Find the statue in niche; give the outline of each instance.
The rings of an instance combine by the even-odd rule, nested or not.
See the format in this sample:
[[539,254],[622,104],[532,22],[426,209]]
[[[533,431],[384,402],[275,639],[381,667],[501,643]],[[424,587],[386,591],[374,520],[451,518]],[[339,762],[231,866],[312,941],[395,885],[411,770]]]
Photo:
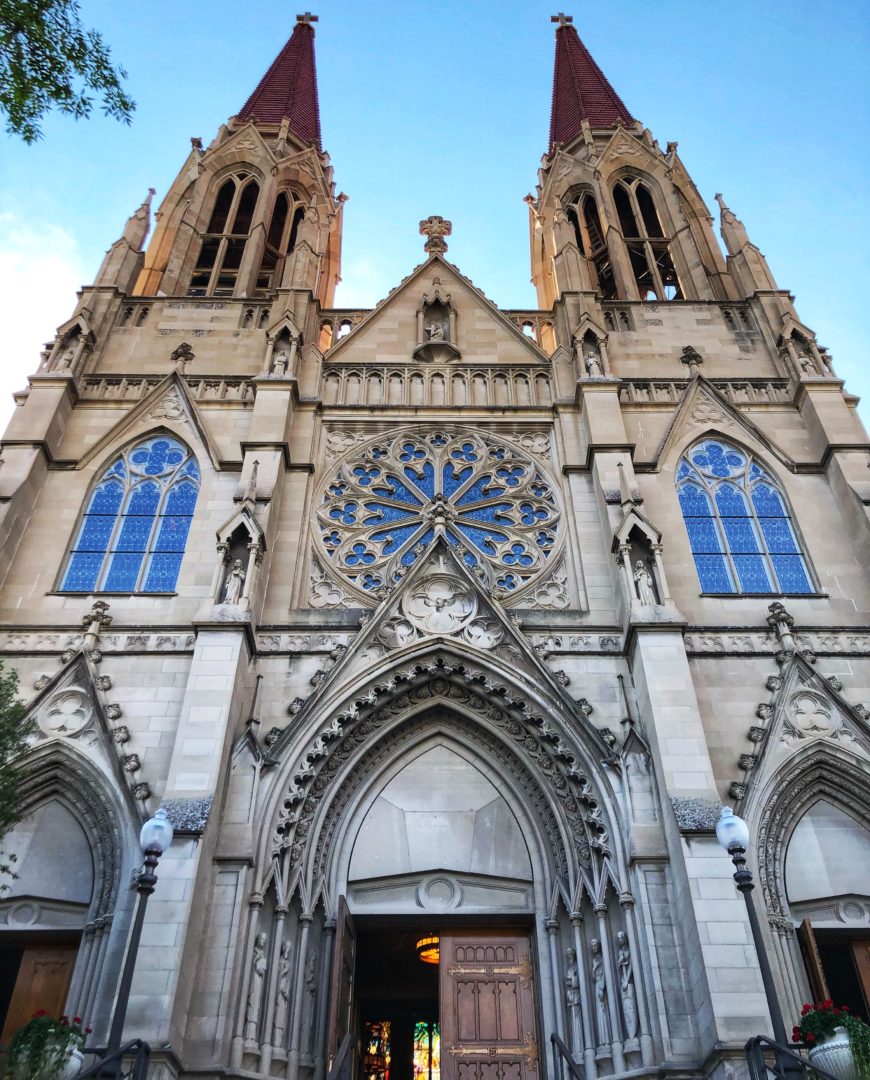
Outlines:
[[273,377],[282,378],[287,369],[289,361],[289,355],[285,348],[282,346],[277,349],[273,355],[271,374]]
[[596,1010],[596,1025],[598,1046],[610,1043],[610,1031],[607,998],[607,989],[605,977],[601,943],[598,939],[592,939],[591,944],[591,973],[595,992]]
[[641,559],[636,561],[634,573],[634,580],[638,598],[643,605],[656,605],[657,603],[652,577],[649,571]]
[[302,1031],[307,1033],[305,1037],[308,1041],[310,1047],[310,1040],[313,1035],[314,1023],[314,1007],[318,981],[317,976],[317,951],[311,948],[307,953],[304,978],[305,996],[303,1003]]
[[272,1045],[276,1047],[283,1047],[285,1043],[285,1036],[289,1007],[290,983],[290,959],[292,950],[291,943],[284,941],[280,948],[275,1011],[273,1024]]
[[585,359],[585,364],[588,376],[591,378],[601,378],[603,374],[599,357],[595,353],[589,352]]
[[62,361],[62,367],[67,368],[71,368],[75,355],[75,347],[71,344],[64,352],[61,359]]
[[246,1004],[245,1023],[245,1039],[256,1041],[258,1034],[259,1021],[267,963],[265,954],[267,941],[267,936],[265,932],[260,932],[255,939],[252,961],[251,982]]
[[573,1048],[575,1053],[581,1049],[582,1042],[580,1033],[581,1031],[579,1019],[580,997],[580,982],[575,948],[566,949],[567,967],[565,979],[566,989],[566,1002],[570,1012]]
[[638,1027],[637,1006],[630,952],[627,936],[624,931],[618,931],[617,936],[618,951],[617,958],[617,964],[619,972],[623,1016],[627,1039],[636,1038]]
[[443,323],[434,323],[426,327],[426,330],[430,341],[443,341],[445,340]]
[[242,567],[242,563],[241,559],[236,559],[232,565],[232,567],[227,576],[224,586],[223,604],[236,605],[239,604],[246,575]]

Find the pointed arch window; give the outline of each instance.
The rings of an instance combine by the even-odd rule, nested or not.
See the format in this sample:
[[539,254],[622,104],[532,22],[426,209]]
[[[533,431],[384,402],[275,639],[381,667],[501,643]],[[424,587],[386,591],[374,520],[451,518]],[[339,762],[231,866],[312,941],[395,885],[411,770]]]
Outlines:
[[212,214],[206,230],[188,291],[190,295],[228,296],[233,294],[260,192],[258,181],[247,173],[241,172],[225,181],[219,189]]
[[611,300],[616,298],[616,289],[614,275],[597,205],[593,195],[587,192],[579,195],[566,209],[566,214],[573,227],[578,247],[582,255],[592,263],[603,299]]
[[662,228],[652,195],[639,178],[626,177],[616,183],[613,190],[614,201],[630,264],[641,300],[670,300],[684,298],[669,250],[669,244]]
[[278,279],[284,258],[294,250],[299,227],[305,215],[305,208],[300,199],[291,191],[280,192],[277,197],[266,239],[266,243],[257,278],[256,288],[258,292],[266,292],[274,288]]
[[169,436],[157,436],[126,448],[105,470],[91,492],[71,550],[61,584],[61,591],[88,592],[169,592],[175,587],[199,490],[200,474],[195,458],[185,446]]
[[723,441],[708,439],[692,447],[680,461],[676,476],[678,495],[702,589],[706,593],[810,594],[815,591],[791,518],[784,495],[768,471],[743,449]]

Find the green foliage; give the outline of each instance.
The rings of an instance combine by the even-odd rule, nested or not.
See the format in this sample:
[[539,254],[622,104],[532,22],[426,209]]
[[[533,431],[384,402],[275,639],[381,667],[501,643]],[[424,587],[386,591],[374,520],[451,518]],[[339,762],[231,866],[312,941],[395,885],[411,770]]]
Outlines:
[[86,1035],[91,1029],[82,1027],[81,1018],[75,1017],[71,1023],[66,1015],[57,1020],[48,1016],[45,1010],[38,1010],[29,1022],[15,1032],[10,1042],[7,1054],[7,1067],[9,1075],[18,1080],[50,1080],[62,1071],[72,1050],[80,1050],[84,1046]]
[[[7,832],[20,820],[18,790],[21,779],[21,761],[27,749],[27,738],[33,727],[32,721],[25,720],[25,708],[17,698],[18,680],[15,670],[6,671],[0,661],[0,845]],[[0,847],[0,895],[10,887],[3,879],[15,877],[12,864],[14,857],[5,860]]]
[[92,91],[100,94],[105,114],[129,124],[135,103],[124,91],[120,81],[127,77],[123,68],[112,66],[109,50],[99,33],[82,27],[78,3],[73,0],[0,0],[0,111],[5,111],[7,132],[19,135],[29,143],[41,138],[40,119],[55,106],[78,119],[89,116],[93,105]]
[[812,1048],[833,1036],[836,1028],[843,1028],[847,1031],[857,1075],[862,1080],[870,1080],[870,1026],[857,1017],[851,1015],[847,1006],[836,1006],[830,999],[819,1003],[803,1005],[800,1022],[793,1029],[793,1041],[803,1043]]

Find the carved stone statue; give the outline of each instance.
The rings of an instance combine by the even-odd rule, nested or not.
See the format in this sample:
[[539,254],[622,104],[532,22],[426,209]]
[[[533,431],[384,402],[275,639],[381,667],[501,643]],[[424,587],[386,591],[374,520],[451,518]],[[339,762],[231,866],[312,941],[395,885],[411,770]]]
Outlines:
[[618,931],[617,936],[618,949],[617,962],[619,973],[623,1016],[627,1038],[631,1039],[636,1037],[638,1028],[638,1022],[636,998],[630,952],[627,936],[624,931]]
[[443,325],[438,322],[427,327],[426,328],[430,341],[445,341]]
[[245,1039],[257,1041],[259,1022],[267,964],[265,953],[267,941],[267,936],[265,932],[260,932],[255,939],[252,961],[251,981],[246,1003],[245,1022]]
[[576,1054],[582,1049],[581,1027],[579,1013],[580,1005],[580,983],[576,955],[576,951],[569,947],[566,951],[567,965],[565,978],[566,990],[566,1002],[569,1008],[572,1037],[572,1048]]
[[585,359],[585,364],[588,376],[591,378],[600,378],[603,374],[599,357],[593,353],[588,353]]
[[290,983],[290,968],[291,946],[289,942],[283,942],[280,948],[278,977],[277,981],[275,1010],[273,1023],[272,1046],[283,1047],[285,1042],[285,1036],[289,1007]]
[[284,348],[277,350],[273,355],[271,374],[275,377],[281,378],[286,371],[289,361],[289,356]]
[[314,1013],[318,979],[317,974],[317,951],[311,948],[307,953],[304,978],[305,996],[303,1003],[302,1028],[306,1047],[310,1048],[312,1037],[314,1033]]
[[652,578],[649,571],[641,560],[637,560],[633,576],[638,597],[641,603],[645,605],[653,605],[657,604]]
[[592,939],[591,944],[591,973],[595,992],[596,1012],[596,1025],[598,1045],[608,1044],[610,1040],[610,1029],[607,998],[607,988],[603,960],[601,944],[598,939]]
[[240,601],[245,578],[245,573],[242,567],[242,563],[241,559],[236,559],[233,564],[231,569],[227,576],[224,588],[223,604],[237,605]]

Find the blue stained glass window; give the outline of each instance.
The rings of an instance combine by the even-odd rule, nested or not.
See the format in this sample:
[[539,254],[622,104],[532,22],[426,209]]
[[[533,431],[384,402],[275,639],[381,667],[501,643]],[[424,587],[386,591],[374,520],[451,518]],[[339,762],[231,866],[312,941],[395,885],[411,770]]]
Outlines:
[[158,436],[126,449],[102,474],[91,495],[77,533],[60,589],[81,592],[160,592],[174,590],[198,494],[200,473],[195,458],[180,442],[168,436]]
[[782,494],[767,470],[744,451],[719,440],[705,440],[692,448],[680,461],[676,472],[679,498],[702,591],[717,593],[812,593],[814,589]]

